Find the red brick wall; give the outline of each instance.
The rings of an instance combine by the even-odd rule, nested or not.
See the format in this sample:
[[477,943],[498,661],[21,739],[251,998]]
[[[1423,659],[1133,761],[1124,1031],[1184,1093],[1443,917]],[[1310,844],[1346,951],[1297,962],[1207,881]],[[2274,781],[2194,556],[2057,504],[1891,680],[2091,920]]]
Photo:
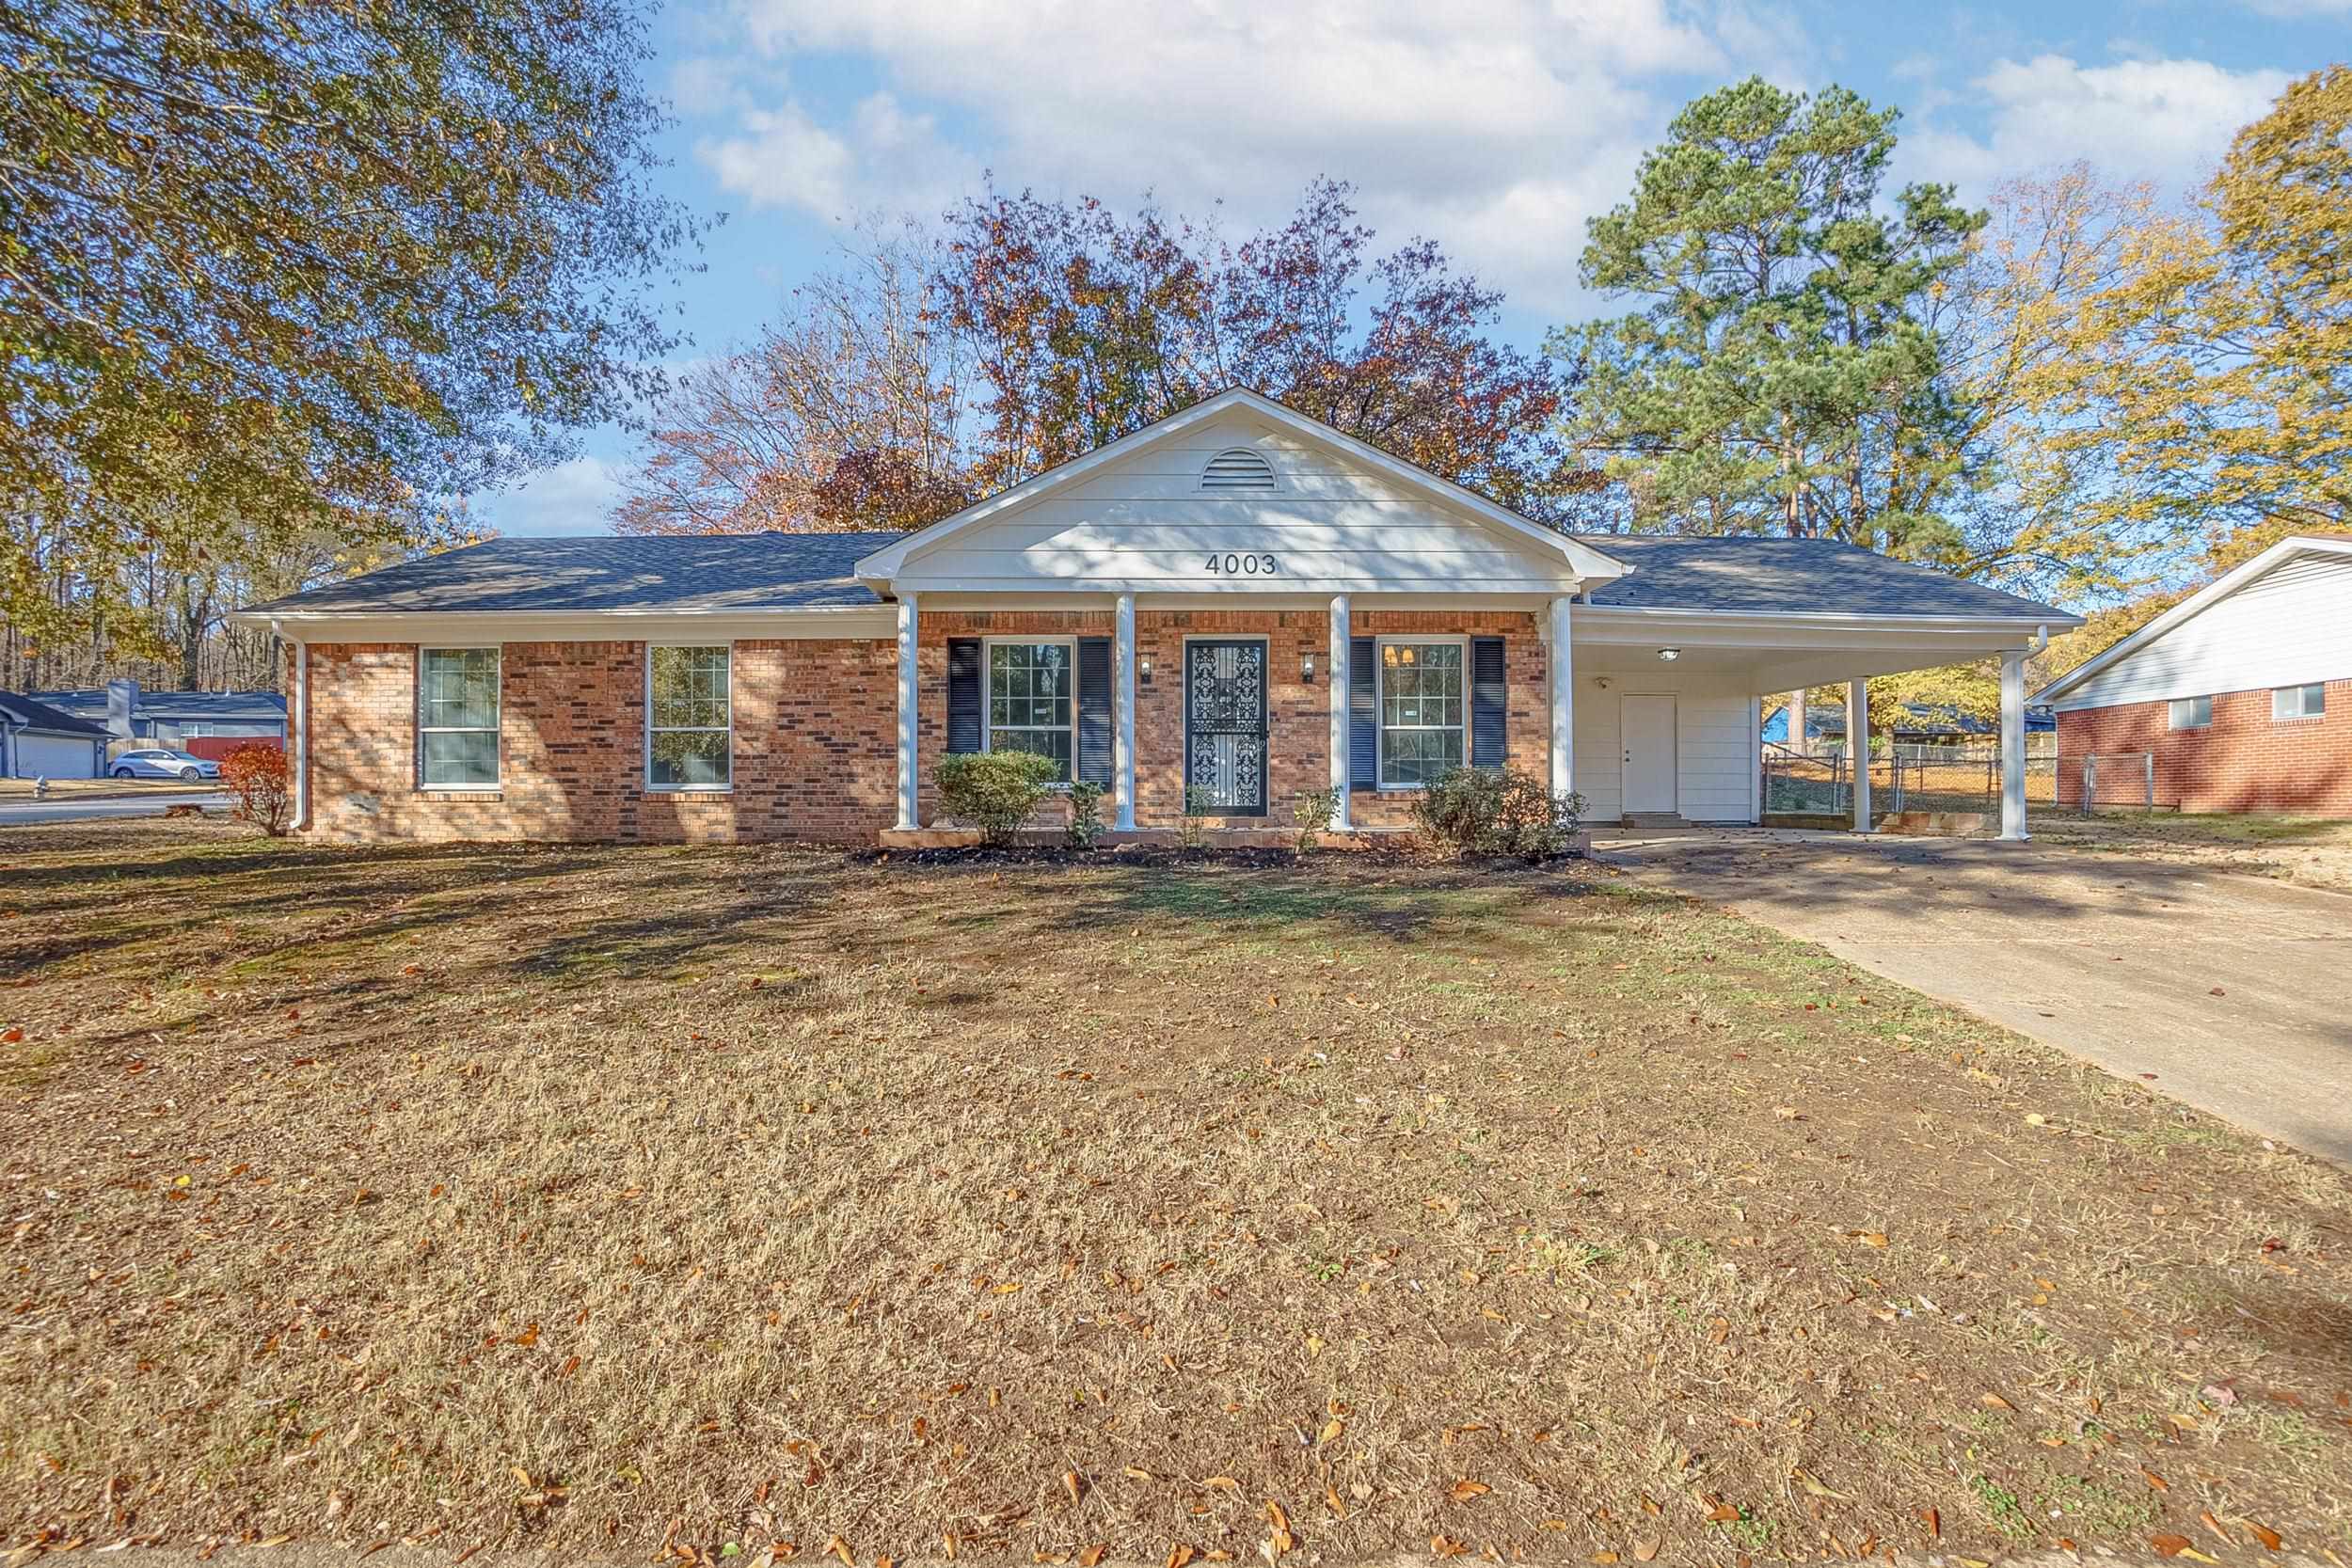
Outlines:
[[2269,689],[2214,695],[2211,724],[2201,729],[2173,730],[2169,727],[2169,702],[2157,701],[2058,713],[2058,799],[2061,805],[2079,807],[2085,756],[2101,753],[2100,804],[2136,803],[2145,798],[2144,774],[2137,758],[2109,758],[2109,753],[2153,752],[2155,804],[2189,812],[2253,812],[2352,816],[2352,679],[2327,682],[2327,712],[2316,719],[2274,721]]
[[501,786],[496,790],[422,789],[416,783],[415,707],[417,648],[405,644],[313,645],[309,651],[310,810],[313,832],[346,839],[716,840],[862,841],[891,820],[895,807],[895,648],[879,641],[737,641],[733,659],[734,786],[731,792],[658,792],[644,789],[644,644],[637,642],[506,643],[501,661]]
[[[1270,654],[1268,816],[1231,819],[1233,825],[1289,827],[1299,797],[1328,784],[1328,616],[1324,610],[1136,610],[1136,657],[1154,666],[1152,681],[1137,680],[1136,733],[1137,826],[1173,826],[1184,815],[1183,643],[1187,637],[1265,637]],[[1507,752],[1511,767],[1548,777],[1549,692],[1545,648],[1537,640],[1538,617],[1531,612],[1359,611],[1351,618],[1352,635],[1502,636],[1506,639]],[[946,641],[955,637],[1112,636],[1111,611],[927,611],[918,618],[925,821],[935,812],[928,774],[946,744]],[[1409,821],[1411,793],[1359,793],[1351,798],[1351,816],[1356,826],[1402,826]],[[1302,654],[1314,653],[1317,673],[1311,686],[1301,680]]]
[[[405,644],[320,644],[309,648],[310,811],[313,832],[341,839],[754,840],[863,842],[896,819],[896,644],[891,641],[738,641],[733,663],[734,790],[670,794],[644,789],[644,644],[634,641],[505,643],[501,664],[501,786],[495,790],[421,789],[416,783],[416,647]],[[1187,636],[1264,636],[1270,644],[1268,826],[1288,827],[1298,797],[1328,784],[1328,620],[1324,611],[1144,611],[1136,612],[1137,653],[1155,672],[1136,691],[1137,823],[1169,827],[1183,817],[1183,642]],[[1549,693],[1537,616],[1522,612],[1367,611],[1354,617],[1355,635],[1501,635],[1506,639],[1508,756],[1513,768],[1547,773]],[[946,641],[972,636],[1111,636],[1107,610],[930,612],[920,616],[918,725],[925,821],[938,812],[929,773],[946,749]],[[1350,805],[1358,826],[1399,826],[1409,820],[1410,793],[1357,793]],[[1311,686],[1300,678],[1301,654],[1313,652],[1318,669]]]

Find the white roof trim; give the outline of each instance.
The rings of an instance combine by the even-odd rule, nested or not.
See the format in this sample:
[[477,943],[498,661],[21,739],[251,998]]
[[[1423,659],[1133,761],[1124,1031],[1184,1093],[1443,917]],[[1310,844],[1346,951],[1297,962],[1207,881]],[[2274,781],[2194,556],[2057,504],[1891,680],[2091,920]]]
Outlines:
[[2352,555],[2352,539],[2296,536],[2281,540],[2152,621],[2137,632],[2049,683],[2026,700],[2031,704],[2042,704],[2089,681],[2285,562],[2305,555]]
[[1470,513],[1490,528],[1565,561],[1571,571],[1589,584],[1613,580],[1633,568],[1583,542],[1547,528],[1413,464],[1393,457],[1327,424],[1249,390],[1232,388],[1001,492],[857,562],[856,577],[870,582],[890,582],[910,560],[927,553],[955,534],[1067,486],[1107,465],[1236,408],[1246,409],[1361,463],[1391,479]]

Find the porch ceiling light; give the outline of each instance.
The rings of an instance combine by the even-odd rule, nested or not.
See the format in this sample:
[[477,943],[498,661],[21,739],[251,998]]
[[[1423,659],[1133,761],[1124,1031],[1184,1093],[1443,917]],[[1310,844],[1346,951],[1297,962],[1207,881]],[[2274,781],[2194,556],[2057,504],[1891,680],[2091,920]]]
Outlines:
[[1681,651],[1678,647],[1663,647],[1657,650],[1657,656],[1661,661],[1673,662],[1678,658]]

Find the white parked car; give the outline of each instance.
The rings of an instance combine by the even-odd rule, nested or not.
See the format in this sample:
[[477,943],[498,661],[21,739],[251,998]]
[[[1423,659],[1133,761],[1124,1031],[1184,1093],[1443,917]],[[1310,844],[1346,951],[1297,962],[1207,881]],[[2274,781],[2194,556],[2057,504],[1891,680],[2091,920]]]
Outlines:
[[109,764],[108,773],[115,779],[174,779],[188,782],[219,779],[220,770],[217,763],[177,750],[151,748],[122,752]]

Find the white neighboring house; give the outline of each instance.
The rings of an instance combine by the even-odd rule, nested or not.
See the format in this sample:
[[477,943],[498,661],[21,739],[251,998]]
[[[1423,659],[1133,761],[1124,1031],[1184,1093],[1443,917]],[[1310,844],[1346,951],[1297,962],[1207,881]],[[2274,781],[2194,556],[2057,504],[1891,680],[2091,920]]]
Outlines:
[[2079,806],[2089,768],[2093,804],[2154,806],[2194,812],[2265,812],[2352,817],[2352,536],[2285,538],[2115,645],[2049,684],[2031,700],[2053,706],[2058,728],[2058,800]]
[[101,776],[107,735],[103,727],[21,694],[0,691],[0,776],[18,778],[88,779]]

